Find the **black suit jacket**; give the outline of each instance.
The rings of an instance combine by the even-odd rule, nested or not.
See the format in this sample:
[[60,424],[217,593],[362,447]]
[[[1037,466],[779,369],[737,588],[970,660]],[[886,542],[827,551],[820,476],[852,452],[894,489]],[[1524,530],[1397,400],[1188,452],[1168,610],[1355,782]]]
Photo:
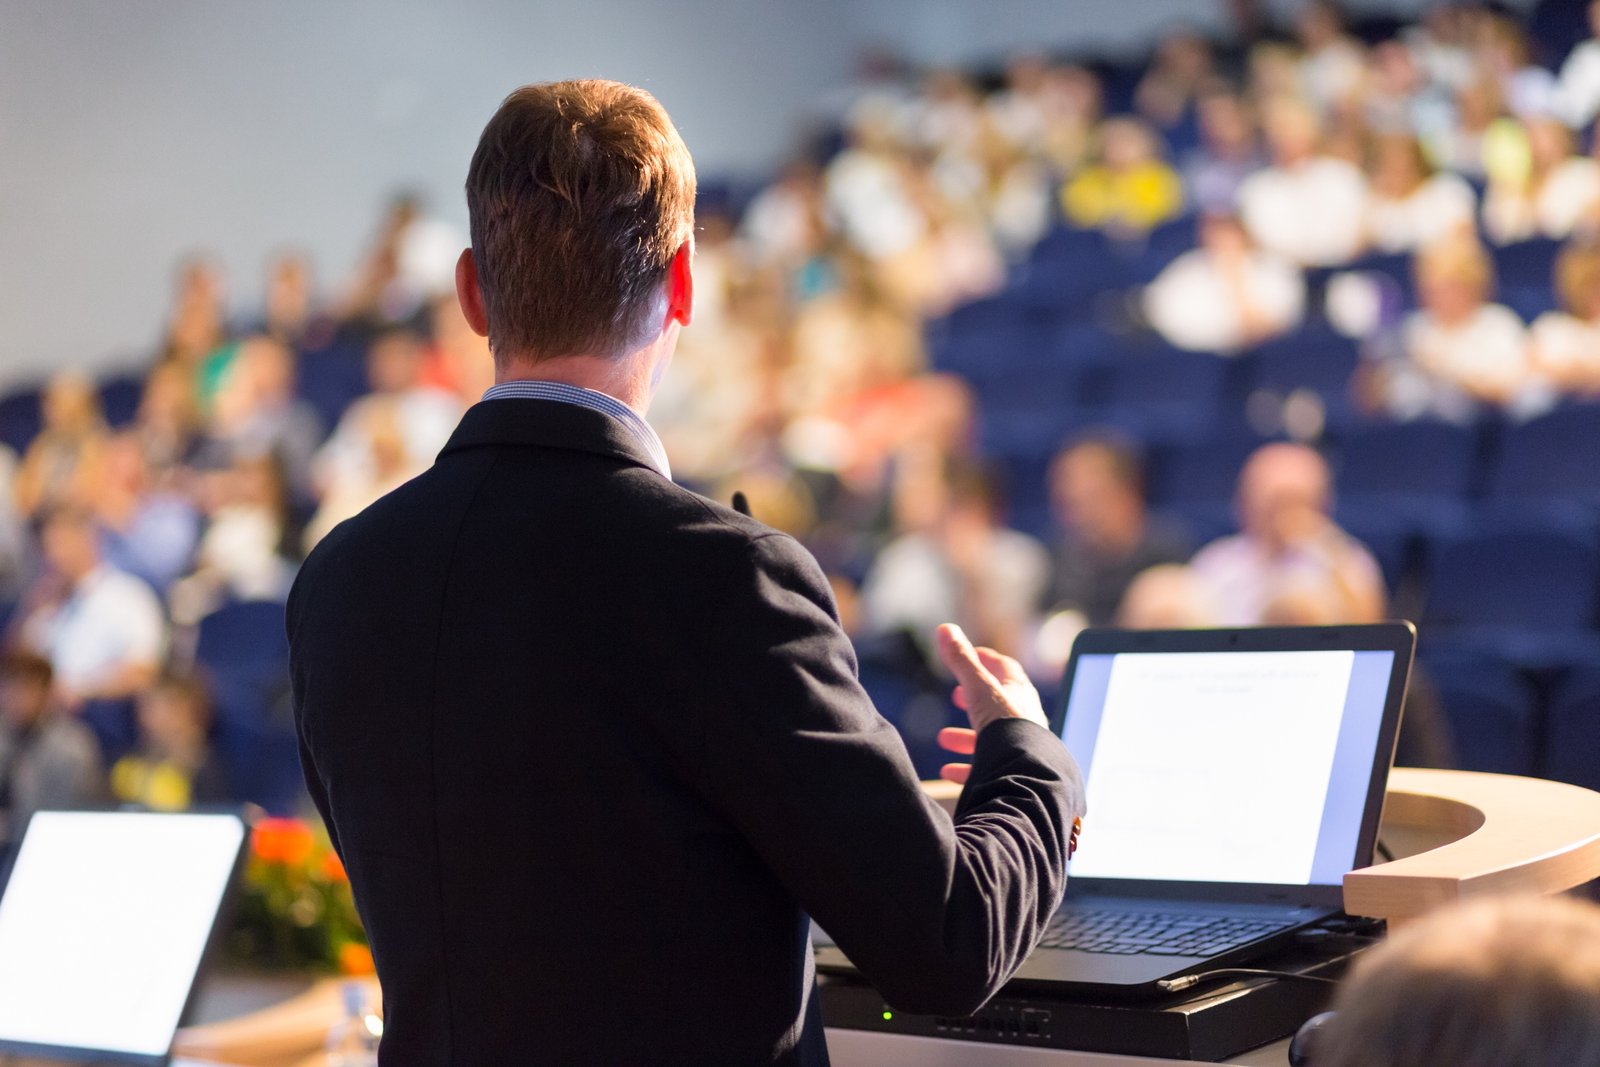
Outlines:
[[902,743],[857,684],[852,647],[838,626],[829,587],[813,559],[791,538],[676,486],[656,472],[624,426],[604,414],[559,402],[504,398],[473,406],[432,469],[337,528],[310,554],[288,603],[291,669],[306,781],[347,866],[385,994],[384,1065],[826,1064],[808,940],[808,912],[902,1010],[947,1013],[975,1010],[1022,962],[1063,894],[1067,835],[1082,806],[1078,771],[1056,737],[1030,722],[1004,721],[984,730],[955,823],[920,791]]

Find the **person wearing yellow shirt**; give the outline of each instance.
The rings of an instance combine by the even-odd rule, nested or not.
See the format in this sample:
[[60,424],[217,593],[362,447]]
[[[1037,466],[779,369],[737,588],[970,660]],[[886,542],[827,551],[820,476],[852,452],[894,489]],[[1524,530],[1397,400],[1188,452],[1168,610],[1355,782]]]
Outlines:
[[1100,161],[1085,168],[1065,184],[1061,194],[1063,210],[1070,222],[1076,226],[1139,233],[1176,216],[1183,206],[1182,184],[1176,171],[1160,158],[1156,136],[1146,124],[1130,117],[1106,120],[1101,129]]
[[168,673],[159,678],[139,699],[136,711],[141,739],[135,752],[117,761],[111,772],[112,791],[119,801],[159,811],[182,811],[197,805],[225,802],[231,796],[225,773],[206,741],[210,718],[210,701],[203,683],[191,676]]

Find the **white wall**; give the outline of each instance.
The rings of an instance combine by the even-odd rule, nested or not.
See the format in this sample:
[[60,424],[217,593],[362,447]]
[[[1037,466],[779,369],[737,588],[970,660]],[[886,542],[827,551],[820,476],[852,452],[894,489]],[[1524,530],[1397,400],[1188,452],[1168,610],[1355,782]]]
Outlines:
[[228,268],[236,306],[255,307],[264,257],[283,243],[309,248],[325,281],[342,281],[375,226],[381,202],[398,186],[419,188],[442,216],[465,224],[461,185],[478,132],[506,92],[526,82],[596,73],[646,86],[670,109],[705,174],[767,167],[791,142],[796,107],[847,76],[852,60],[827,12],[832,5],[732,0],[587,0],[575,4],[502,0],[424,4],[348,0],[0,0],[0,383],[31,377],[57,366],[125,365],[157,336],[173,263],[188,249],[211,249]]

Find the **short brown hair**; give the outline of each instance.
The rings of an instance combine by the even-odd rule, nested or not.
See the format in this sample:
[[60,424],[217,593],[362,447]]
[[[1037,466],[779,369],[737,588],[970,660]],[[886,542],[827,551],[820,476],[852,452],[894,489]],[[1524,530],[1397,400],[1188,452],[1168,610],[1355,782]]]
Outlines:
[[1358,965],[1336,999],[1336,1016],[1318,1036],[1311,1058],[1316,1067],[1506,1067],[1567,1067],[1600,1062],[1600,908],[1565,898],[1508,898],[1445,909],[1406,928]]
[[13,649],[0,656],[0,680],[18,679],[30,682],[42,688],[48,689],[53,683],[54,673],[50,660],[34,652],[24,649]]
[[534,360],[573,354],[622,355],[648,338],[656,294],[679,246],[692,239],[695,174],[689,152],[662,106],[645,90],[605,80],[578,80],[524,86],[508,96],[482,132],[466,181],[473,253],[488,320],[490,345],[498,360],[513,355]]

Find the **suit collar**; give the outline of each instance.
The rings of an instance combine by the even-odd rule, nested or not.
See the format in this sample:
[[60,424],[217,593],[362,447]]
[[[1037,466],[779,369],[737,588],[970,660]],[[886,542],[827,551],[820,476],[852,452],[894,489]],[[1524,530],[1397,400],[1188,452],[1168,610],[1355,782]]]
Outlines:
[[517,445],[578,450],[604,455],[653,470],[658,470],[656,462],[632,430],[615,418],[598,410],[560,401],[517,397],[484,400],[469,408],[441,453],[441,457],[463,449],[497,445]]

